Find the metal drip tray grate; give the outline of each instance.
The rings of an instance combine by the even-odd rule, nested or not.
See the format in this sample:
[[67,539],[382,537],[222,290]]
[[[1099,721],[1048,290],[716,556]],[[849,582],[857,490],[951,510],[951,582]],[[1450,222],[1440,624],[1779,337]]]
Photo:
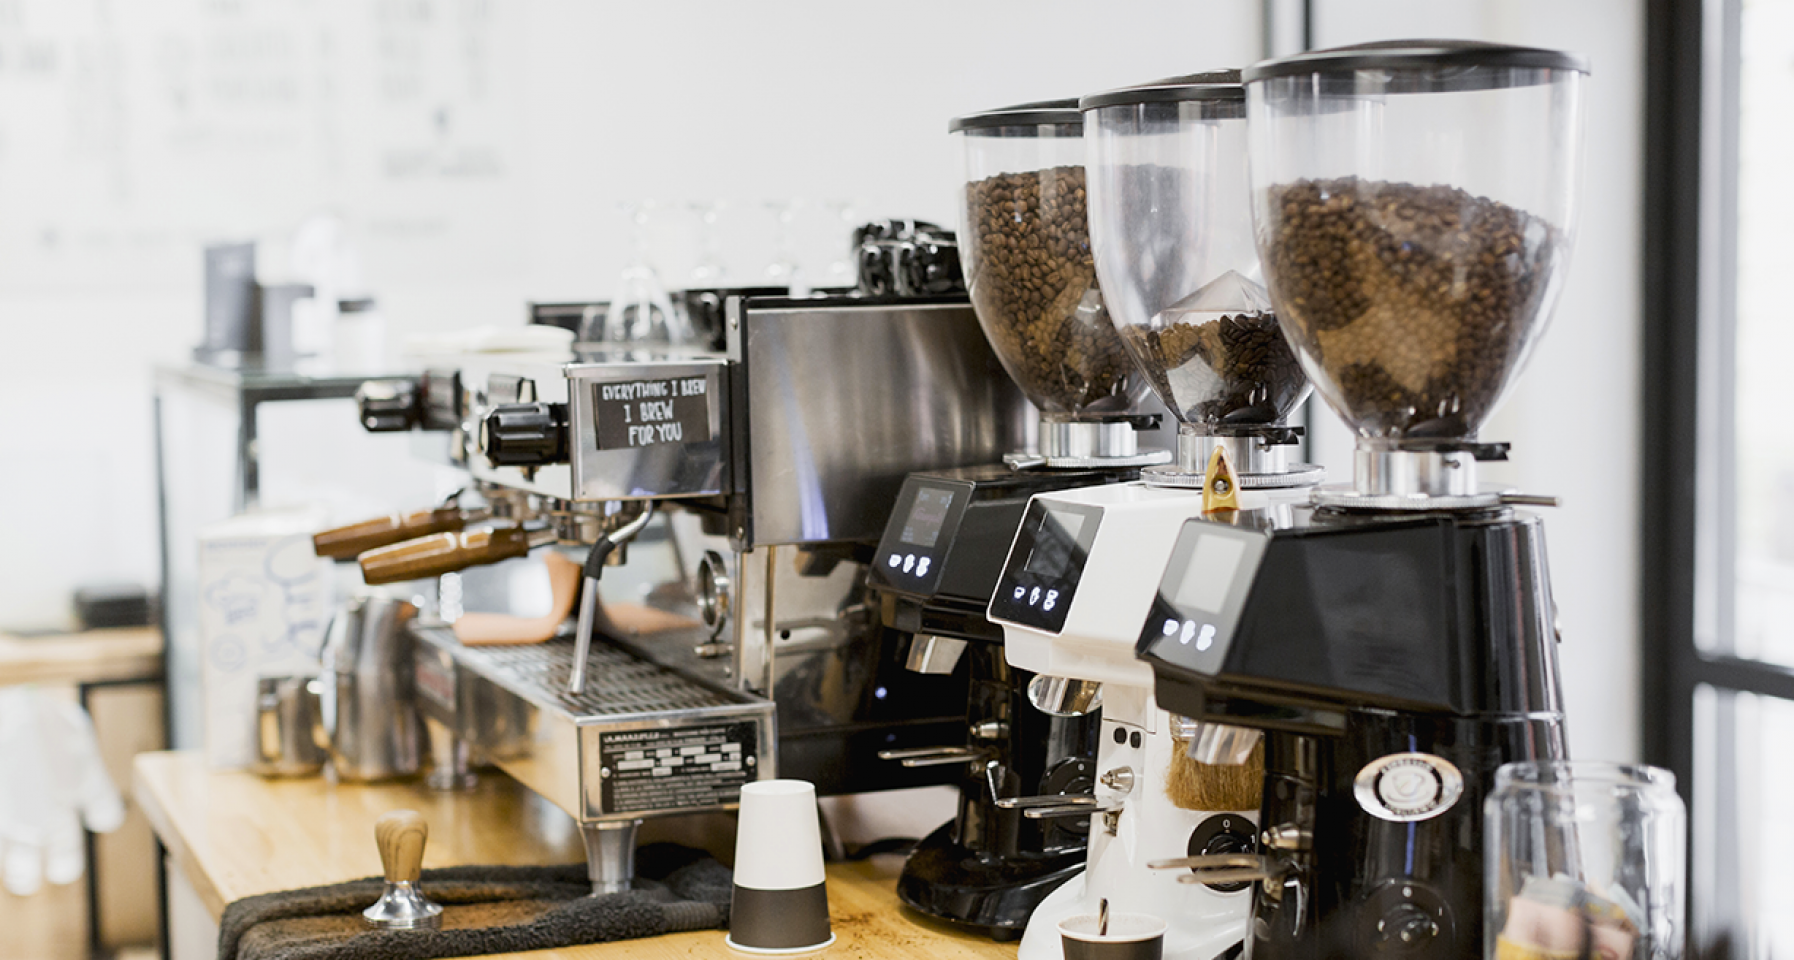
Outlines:
[[591,647],[585,692],[575,697],[567,692],[574,646],[571,637],[559,637],[540,645],[484,647],[454,647],[453,656],[470,669],[528,699],[576,718],[606,718],[668,712],[735,708],[748,701],[746,696],[732,696],[598,639]]

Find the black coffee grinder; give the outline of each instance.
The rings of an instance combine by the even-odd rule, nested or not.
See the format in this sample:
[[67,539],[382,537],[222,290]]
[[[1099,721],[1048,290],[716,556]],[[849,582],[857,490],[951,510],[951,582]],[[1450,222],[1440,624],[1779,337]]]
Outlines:
[[1166,412],[1135,368],[1098,287],[1086,205],[1083,118],[1074,99],[1023,104],[956,118],[949,124],[966,166],[959,241],[968,289],[982,329],[1001,364],[1041,414],[1032,444],[984,467],[910,475],[901,490],[869,574],[887,626],[913,633],[909,667],[920,672],[947,672],[963,657],[971,676],[966,741],[928,749],[887,751],[880,756],[909,765],[960,764],[965,768],[957,817],[918,844],[898,881],[899,898],[917,910],[1007,940],[1019,936],[1038,903],[1083,868],[1088,818],[1094,808],[1094,761],[1100,722],[1095,685],[1036,676],[1006,663],[1002,631],[984,613],[1032,494],[1137,480],[1143,466],[1168,463],[1170,450],[1140,443],[1139,432],[1156,430]]
[[1563,52],[1468,43],[1392,42],[1304,54],[1247,69],[1255,217],[1262,260],[1282,327],[1321,394],[1358,434],[1353,485],[1317,490],[1310,506],[1211,514],[1185,523],[1137,649],[1155,671],[1158,702],[1178,714],[1266,731],[1266,773],[1259,852],[1177,860],[1193,882],[1220,875],[1256,880],[1251,958],[1462,958],[1483,952],[1482,802],[1501,763],[1566,757],[1552,602],[1540,520],[1513,507],[1550,502],[1477,486],[1477,461],[1506,458],[1506,445],[1477,442],[1476,435],[1543,328],[1570,243],[1584,62]]
[[1020,936],[1038,903],[1084,867],[1089,817],[1094,808],[1095,769],[1101,705],[1097,685],[1037,676],[1006,663],[1002,627],[987,620],[984,612],[1032,494],[1135,479],[1139,469],[1018,471],[1001,464],[909,475],[878,548],[869,578],[880,596],[880,617],[886,626],[912,634],[908,667],[922,673],[948,673],[964,658],[970,678],[965,741],[936,747],[882,752],[880,757],[909,765],[959,764],[964,768],[956,817],[922,840],[908,858],[898,884],[899,898],[916,910],[1007,940]]

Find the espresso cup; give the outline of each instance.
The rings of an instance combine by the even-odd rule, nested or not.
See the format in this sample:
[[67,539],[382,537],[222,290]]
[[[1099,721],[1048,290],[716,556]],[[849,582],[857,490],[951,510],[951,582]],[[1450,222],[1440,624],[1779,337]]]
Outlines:
[[1094,914],[1068,916],[1058,924],[1065,960],[1161,960],[1167,923],[1157,917],[1145,914],[1111,913],[1106,933],[1099,933],[1100,918]]

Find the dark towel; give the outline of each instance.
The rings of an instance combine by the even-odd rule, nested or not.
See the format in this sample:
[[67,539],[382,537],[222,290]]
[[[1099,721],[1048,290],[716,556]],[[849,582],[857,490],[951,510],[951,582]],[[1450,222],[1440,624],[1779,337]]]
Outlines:
[[455,867],[423,871],[419,886],[425,895],[444,906],[441,930],[377,931],[366,928],[360,912],[378,900],[384,883],[377,878],[250,897],[228,905],[221,921],[218,960],[418,960],[528,951],[661,935],[676,932],[727,926],[733,877],[728,869],[698,852],[670,845],[649,845],[638,850],[635,890],[593,898],[584,865],[533,867]]

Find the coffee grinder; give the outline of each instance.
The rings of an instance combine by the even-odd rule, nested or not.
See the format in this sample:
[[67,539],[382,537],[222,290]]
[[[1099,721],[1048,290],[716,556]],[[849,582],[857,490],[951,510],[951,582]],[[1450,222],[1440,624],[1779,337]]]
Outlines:
[[1178,462],[1145,468],[1138,482],[1033,496],[1007,557],[987,615],[1004,626],[1008,662],[1072,686],[1100,684],[1103,712],[1086,870],[1042,903],[1021,946],[1024,958],[1058,957],[1056,922],[1074,914],[1096,914],[1105,900],[1116,911],[1153,914],[1169,924],[1163,948],[1170,957],[1211,960],[1242,942],[1250,899],[1244,885],[1219,876],[1194,887],[1147,866],[1153,860],[1250,850],[1255,841],[1259,780],[1252,765],[1200,764],[1188,754],[1195,742],[1221,743],[1228,759],[1253,760],[1258,737],[1240,728],[1190,723],[1158,707],[1149,670],[1134,658],[1135,620],[1144,616],[1181,521],[1204,510],[1205,464],[1220,447],[1231,466],[1226,494],[1261,507],[1301,499],[1321,471],[1289,462],[1283,451],[1296,434],[1284,421],[1309,390],[1302,372],[1274,324],[1251,239],[1243,88],[1236,71],[1170,79],[1085,98],[1089,204],[1096,266],[1125,350],[1179,422]]
[[1513,507],[1550,502],[1477,485],[1477,461],[1504,458],[1507,445],[1481,442],[1476,435],[1542,331],[1570,245],[1585,63],[1563,52],[1472,43],[1417,41],[1347,47],[1263,63],[1247,70],[1255,226],[1272,300],[1284,330],[1325,399],[1358,434],[1352,484],[1316,489],[1312,503],[1282,516],[1249,509],[1186,521],[1138,638],[1162,705],[1200,720],[1266,732],[1262,852],[1176,859],[1160,865],[1200,882],[1212,869],[1254,880],[1255,918],[1249,955],[1258,958],[1463,958],[1483,951],[1482,805],[1497,767],[1508,762],[1566,757],[1556,653],[1557,635],[1540,520]]
[[885,750],[881,757],[910,766],[957,765],[963,767],[957,816],[917,844],[898,882],[899,897],[913,909],[1005,940],[1020,936],[1039,902],[1083,867],[1100,703],[1086,698],[1046,714],[1027,700],[1036,675],[1006,662],[1002,629],[984,616],[1010,543],[1032,494],[1134,480],[1143,465],[1167,463],[1170,451],[1141,446],[1135,434],[1159,423],[1162,413],[1141,413],[1146,389],[1105,309],[1092,262],[1085,192],[1083,118],[1073,99],[1025,104],[957,118],[948,125],[963,151],[966,178],[960,234],[971,295],[981,326],[1004,367],[1041,414],[1034,448],[1010,453],[999,463],[908,476],[869,571],[885,625],[912,634],[908,666],[917,672],[948,673],[963,659],[970,672],[965,738],[933,748]]

